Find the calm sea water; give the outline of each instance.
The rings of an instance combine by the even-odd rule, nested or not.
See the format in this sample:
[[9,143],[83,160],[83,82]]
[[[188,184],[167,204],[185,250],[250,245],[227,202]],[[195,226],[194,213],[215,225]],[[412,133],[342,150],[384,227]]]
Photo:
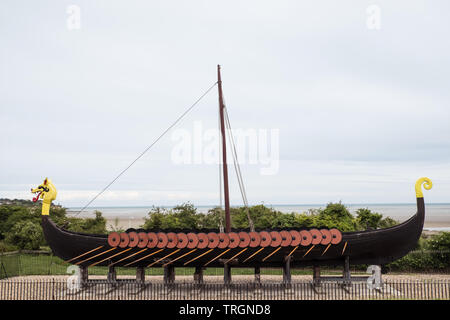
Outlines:
[[[415,204],[345,204],[353,215],[358,208],[367,208],[375,212],[383,214],[384,217],[390,217],[401,222],[406,220],[416,213],[417,208]],[[92,216],[93,212],[97,210],[102,212],[104,217],[108,218],[139,219],[146,217],[151,208],[150,206],[141,207],[138,206],[134,207],[91,207],[83,211],[79,216],[84,217]],[[443,204],[426,204],[426,215],[425,228],[429,230],[435,230],[450,231],[450,202]],[[326,204],[274,205],[265,205],[285,213],[296,212],[301,213],[306,212],[310,209],[315,209],[324,208]],[[197,212],[205,213],[214,206],[197,206]],[[76,214],[81,208],[68,208],[68,214]],[[171,208],[169,205],[164,208]]]

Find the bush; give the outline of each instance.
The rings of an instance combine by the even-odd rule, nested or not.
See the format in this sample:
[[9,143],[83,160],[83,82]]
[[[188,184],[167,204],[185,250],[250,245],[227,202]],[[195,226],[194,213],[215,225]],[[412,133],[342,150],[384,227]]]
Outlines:
[[44,238],[41,226],[31,221],[21,221],[16,223],[10,231],[6,233],[6,240],[8,243],[16,245],[20,249],[37,250],[43,242]]
[[444,232],[437,235],[431,236],[431,239],[426,242],[425,246],[429,251],[431,257],[433,261],[433,267],[441,269],[446,268],[450,268],[450,232]]
[[65,223],[65,228],[70,231],[85,233],[92,234],[107,234],[106,225],[106,219],[102,215],[101,211],[96,211],[93,213],[97,216],[94,218],[74,218],[72,217],[67,219]]

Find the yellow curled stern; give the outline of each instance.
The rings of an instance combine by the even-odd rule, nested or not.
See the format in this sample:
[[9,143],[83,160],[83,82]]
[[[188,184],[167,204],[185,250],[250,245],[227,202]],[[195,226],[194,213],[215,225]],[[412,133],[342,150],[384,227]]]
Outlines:
[[416,181],[415,186],[416,198],[423,198],[422,185],[423,183],[423,187],[427,190],[430,190],[432,187],[432,180],[426,177],[421,177]]

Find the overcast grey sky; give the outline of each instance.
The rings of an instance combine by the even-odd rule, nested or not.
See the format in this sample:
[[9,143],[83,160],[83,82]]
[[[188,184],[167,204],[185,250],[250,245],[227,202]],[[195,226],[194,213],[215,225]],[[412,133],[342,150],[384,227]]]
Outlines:
[[[5,1],[0,2],[0,90],[1,120],[0,197],[32,198],[28,191],[48,176],[58,188],[58,202],[66,206],[83,206],[138,155],[216,80],[216,64],[222,64],[223,89],[233,129],[279,130],[279,168],[275,175],[261,175],[261,164],[243,163],[241,168],[250,203],[283,204],[310,204],[341,200],[345,203],[415,202],[414,183],[418,177],[427,176],[434,181],[434,188],[424,194],[427,202],[450,202],[450,89],[449,1],[111,1]],[[216,164],[176,164],[171,157],[176,142],[171,131],[92,205],[169,205],[189,201],[199,205],[210,205],[219,203],[218,168]],[[176,128],[193,132],[195,123],[201,123],[205,130],[217,128],[217,91],[215,87]],[[371,4],[380,9],[379,29],[370,28],[367,23],[373,13],[366,11]],[[241,204],[237,181],[231,176],[231,199],[233,204]],[[80,9],[80,28],[72,29],[72,4]]]

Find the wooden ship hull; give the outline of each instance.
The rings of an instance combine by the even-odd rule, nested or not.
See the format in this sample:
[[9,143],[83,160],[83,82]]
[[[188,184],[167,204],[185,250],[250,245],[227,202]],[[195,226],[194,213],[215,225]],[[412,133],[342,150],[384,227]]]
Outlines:
[[[222,267],[226,264],[233,267],[260,267],[265,268],[282,267],[289,258],[291,267],[297,267],[315,265],[341,265],[347,256],[351,264],[362,264],[381,265],[389,263],[404,256],[415,247],[422,231],[425,214],[424,198],[417,198],[417,213],[408,220],[398,225],[389,228],[365,231],[351,232],[343,232],[337,244],[322,242],[314,245],[312,241],[309,245],[296,244],[299,239],[281,240],[277,238],[271,238],[263,244],[261,240],[259,245],[251,246],[247,239],[237,239],[237,243],[221,248],[208,237],[208,246],[200,245],[199,241],[194,245],[181,247],[177,244],[183,240],[177,239],[172,243],[160,234],[193,234],[219,235],[219,230],[202,230],[196,233],[188,230],[140,230],[140,233],[160,235],[163,239],[157,239],[157,245],[150,245],[148,241],[143,245],[144,240],[129,239],[125,241],[118,242],[117,238],[121,238],[120,234],[101,235],[77,233],[65,230],[57,226],[48,215],[42,215],[42,225],[45,237],[54,254],[68,262],[85,267],[96,266],[136,267],[142,268],[167,266],[182,267]],[[289,229],[263,230],[269,233],[274,232],[282,235],[285,232],[293,233],[315,229]],[[241,230],[232,230],[229,238],[235,234],[240,235]],[[133,233],[124,233],[135,236],[139,233]],[[217,242],[216,238],[212,239]]]

